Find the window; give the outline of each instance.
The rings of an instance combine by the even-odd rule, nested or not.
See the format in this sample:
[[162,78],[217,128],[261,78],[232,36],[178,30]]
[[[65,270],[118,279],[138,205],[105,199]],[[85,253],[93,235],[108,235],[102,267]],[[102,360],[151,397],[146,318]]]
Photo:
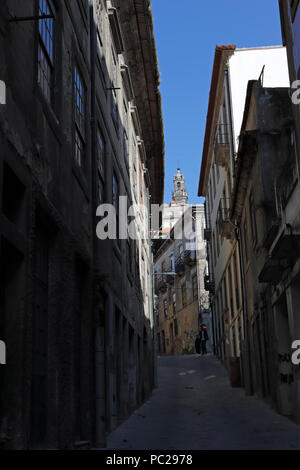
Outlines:
[[182,299],[182,303],[183,307],[186,306],[187,302],[187,296],[186,287],[186,283],[183,283],[181,287]]
[[98,200],[101,204],[104,200],[104,192],[105,170],[105,147],[104,140],[101,133],[99,128],[98,127],[97,134],[97,158],[98,180]]
[[192,279],[192,286],[193,298],[194,300],[198,299],[198,290],[197,275],[194,275]]
[[[49,104],[53,104],[53,97],[54,63],[54,43],[53,20],[52,18],[48,18],[39,20],[39,33],[38,56],[38,82],[45,97]],[[39,0],[39,16],[46,15],[53,15],[54,11],[51,7],[48,0]]]
[[85,140],[85,107],[84,90],[83,81],[79,72],[77,66],[75,66],[74,71],[74,81],[75,115],[75,158],[77,163],[80,167],[84,167]]

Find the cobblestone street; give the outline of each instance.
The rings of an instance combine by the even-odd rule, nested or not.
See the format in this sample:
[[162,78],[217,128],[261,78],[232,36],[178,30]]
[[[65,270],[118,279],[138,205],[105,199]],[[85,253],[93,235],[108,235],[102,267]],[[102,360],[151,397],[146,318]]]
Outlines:
[[161,357],[158,360],[159,387],[154,391],[150,400],[138,410],[114,432],[109,436],[107,445],[109,449],[160,450],[179,449],[183,450],[242,449],[300,449],[300,427],[274,411],[267,404],[255,397],[245,397],[244,390],[231,388],[224,368],[214,356],[193,356]]

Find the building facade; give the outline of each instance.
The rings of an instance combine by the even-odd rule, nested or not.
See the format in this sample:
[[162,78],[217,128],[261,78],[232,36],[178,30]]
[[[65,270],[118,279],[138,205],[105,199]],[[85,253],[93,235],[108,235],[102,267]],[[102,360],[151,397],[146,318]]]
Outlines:
[[173,200],[171,204],[166,206],[163,215],[163,230],[161,235],[162,241],[155,255],[155,269],[154,273],[156,302],[155,317],[157,351],[159,355],[170,355],[191,354],[195,352],[195,339],[202,321],[207,324],[209,337],[211,337],[210,313],[208,302],[208,296],[204,289],[204,274],[206,267],[206,256],[205,243],[203,238],[205,217],[203,205],[187,205],[188,196],[185,186],[184,177],[178,168],[178,173],[174,177],[174,190],[172,196]]
[[216,46],[206,126],[198,195],[206,197],[205,207],[206,219],[205,239],[208,243],[208,271],[205,277],[205,285],[210,294],[213,316],[214,346],[215,352],[228,368],[232,385],[240,386],[242,382],[250,393],[251,383],[249,362],[248,331],[242,277],[241,249],[238,233],[229,217],[232,194],[236,176],[236,159],[245,103],[248,81],[262,77],[266,86],[287,86],[288,80],[287,64],[285,48],[281,47],[246,49],[238,49],[234,46]]
[[289,183],[291,169],[296,163],[296,147],[294,123],[289,88],[264,88],[260,80],[249,82],[237,162],[236,177],[230,212],[231,221],[239,231],[242,248],[243,280],[246,297],[245,308],[247,312],[251,375],[253,390],[257,395],[268,400],[281,413],[299,421],[299,369],[291,363],[292,341],[299,337],[298,318],[294,303],[297,286],[293,278],[288,285],[284,283],[299,258],[297,226],[290,226],[283,211],[287,200],[293,190]]
[[[101,217],[98,207],[105,202],[115,208],[117,228],[122,226],[120,196],[128,196],[127,204],[148,205],[150,196],[153,202],[161,204],[163,196],[163,135],[158,72],[150,4],[147,0],[120,2],[100,0],[45,0],[21,2],[2,1],[0,17],[0,80],[6,84],[6,104],[0,106],[0,234],[1,246],[0,337],[6,344],[7,364],[0,367],[0,445],[11,449],[34,448],[84,448],[105,446],[105,436],[132,412],[151,392],[154,381],[152,255],[149,237],[98,240],[96,230]],[[149,220],[142,209],[137,215],[135,225],[137,234],[148,232]]]

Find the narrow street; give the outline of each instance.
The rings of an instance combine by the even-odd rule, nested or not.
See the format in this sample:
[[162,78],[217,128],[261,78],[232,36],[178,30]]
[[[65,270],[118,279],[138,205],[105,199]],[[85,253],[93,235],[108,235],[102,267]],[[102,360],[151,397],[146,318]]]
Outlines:
[[158,450],[204,450],[225,449],[229,450],[262,449],[287,450],[300,449],[300,428],[288,419],[278,414],[265,403],[255,397],[246,397],[242,389],[231,389],[226,371],[217,359],[211,355],[205,356],[188,355],[173,357],[158,357],[159,386],[153,393],[151,398],[114,432],[109,436],[107,445],[109,449]]

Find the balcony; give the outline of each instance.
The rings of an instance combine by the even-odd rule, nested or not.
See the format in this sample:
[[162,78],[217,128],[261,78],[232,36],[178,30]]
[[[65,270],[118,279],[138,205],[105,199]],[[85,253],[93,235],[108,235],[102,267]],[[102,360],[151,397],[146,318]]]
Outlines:
[[283,209],[281,210],[285,210],[298,183],[298,169],[296,161],[296,153],[291,151],[285,162],[283,170],[279,176],[276,180],[275,185],[276,189],[277,205]]
[[213,280],[211,279],[209,275],[205,275],[204,278],[204,286],[205,290],[213,294],[214,294],[215,290],[215,284]]
[[230,162],[230,128],[228,124],[218,124],[216,128],[215,141],[215,155],[216,165],[227,168]]
[[196,262],[196,251],[194,250],[186,250],[184,253],[184,261],[186,265],[193,266]]
[[274,260],[270,258],[268,258],[260,274],[259,275],[259,283],[277,284],[280,280],[284,271],[285,268],[283,263],[277,260]]
[[268,250],[269,250],[277,235],[279,231],[280,227],[280,219],[279,217],[277,218],[274,217],[271,221],[267,229],[267,233],[263,243],[265,248]]
[[285,225],[283,229],[276,238],[273,243],[270,249],[270,255],[273,260],[296,260],[300,255],[300,230],[294,230],[290,225]]
[[225,238],[231,241],[234,239],[235,235],[235,227],[233,223],[231,222],[230,217],[230,209],[228,208],[221,208],[218,213],[217,222],[219,230],[221,237]]
[[184,274],[185,270],[185,266],[184,259],[182,255],[181,255],[176,259],[175,264],[175,273],[181,276]]

